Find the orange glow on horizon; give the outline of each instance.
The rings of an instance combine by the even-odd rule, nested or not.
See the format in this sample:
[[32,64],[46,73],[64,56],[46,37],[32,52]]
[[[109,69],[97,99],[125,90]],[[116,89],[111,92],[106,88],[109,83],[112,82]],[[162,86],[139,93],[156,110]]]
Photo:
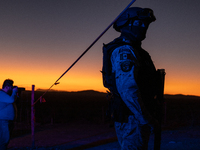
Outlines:
[[165,90],[164,88],[165,94],[178,94],[189,95],[193,95],[200,96],[200,91],[199,89],[200,81],[196,81],[192,79],[188,80],[187,78],[183,77],[179,76],[181,77],[171,78],[167,78],[165,82]]
[[[64,91],[76,91],[89,90],[93,90],[102,92],[106,92],[106,88],[103,87],[101,77],[101,73],[99,72],[98,71],[98,75],[93,74],[89,74],[89,75],[85,73],[80,74],[76,73],[71,73],[67,74],[61,78],[58,82],[60,83],[58,84],[53,86],[52,89],[53,90]],[[14,74],[10,72],[5,73],[7,74],[0,74],[0,82],[1,86],[3,82],[5,79],[11,79],[14,81],[14,85],[18,85],[17,86],[26,88],[26,90],[31,90],[32,85],[35,85],[35,89],[49,89],[54,83],[57,80],[60,75],[61,74],[53,74],[45,75],[42,73],[34,74],[30,72],[28,74],[27,72],[25,73],[21,72]]]
[[[52,90],[61,91],[76,91],[89,90],[93,90],[101,92],[106,92],[107,89],[103,87],[102,78],[101,73],[97,70],[96,72],[92,71],[93,72],[84,71],[86,72],[80,71],[77,67],[77,71],[76,69],[71,72],[68,73],[59,80],[60,84],[53,86]],[[48,89],[58,78],[61,74],[53,72],[54,71],[40,71],[32,69],[29,72],[20,70],[20,72],[18,71],[11,71],[7,70],[4,72],[0,74],[0,84],[1,86],[4,80],[9,78],[13,80],[14,80],[14,85],[16,85],[20,87],[25,87],[27,91],[28,90],[31,90],[32,85],[35,85],[35,89]],[[166,75],[164,93],[167,94],[174,94],[193,95],[200,96],[200,92],[199,88],[200,82],[193,79],[188,80],[188,78],[186,81],[186,77],[178,77],[178,76],[171,78],[168,74]],[[39,73],[34,73],[37,72]]]

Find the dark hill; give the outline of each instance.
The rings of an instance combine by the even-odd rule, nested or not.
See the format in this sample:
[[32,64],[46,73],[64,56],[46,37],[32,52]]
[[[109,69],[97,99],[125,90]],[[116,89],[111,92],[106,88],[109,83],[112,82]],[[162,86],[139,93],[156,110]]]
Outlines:
[[[84,91],[73,92],[55,91],[51,91],[46,93],[44,97],[47,103],[43,103],[37,102],[35,108],[36,122],[41,124],[53,122],[54,123],[59,123],[70,122],[76,120],[83,120],[93,122],[106,122],[106,111],[108,107],[108,101],[106,97],[107,93],[100,92],[91,90]],[[200,97],[196,96],[186,95],[182,95],[164,95],[165,100],[163,120],[163,124],[166,126],[176,127],[183,126],[188,126],[186,125],[193,126],[200,125]],[[23,91],[21,95],[21,99],[17,102],[18,110],[18,121],[22,121],[29,122],[30,118],[30,107],[31,91]],[[35,99],[39,98],[45,91],[35,91]]]

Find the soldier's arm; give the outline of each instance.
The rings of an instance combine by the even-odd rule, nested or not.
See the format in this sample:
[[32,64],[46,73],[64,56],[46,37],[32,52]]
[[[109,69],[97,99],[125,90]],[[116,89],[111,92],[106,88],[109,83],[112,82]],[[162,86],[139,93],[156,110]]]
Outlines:
[[131,110],[134,115],[135,119],[137,119],[140,123],[141,124],[146,124],[151,122],[152,118],[145,108],[141,98],[138,86],[136,82],[134,73],[137,65],[137,59],[133,51],[132,51],[130,46],[126,45],[118,48],[113,51],[111,58],[113,72],[115,72],[116,87],[122,99],[130,110]]

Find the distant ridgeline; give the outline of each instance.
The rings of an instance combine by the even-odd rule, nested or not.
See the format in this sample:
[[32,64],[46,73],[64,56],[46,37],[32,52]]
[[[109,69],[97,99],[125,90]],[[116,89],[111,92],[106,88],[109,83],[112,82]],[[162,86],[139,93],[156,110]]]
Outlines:
[[[39,103],[41,102],[36,103],[35,108],[35,114],[36,122],[43,124],[50,123],[63,123],[72,121],[77,120],[86,120],[92,122],[105,122],[107,121],[106,117],[106,113],[108,109],[108,104],[107,93],[100,92],[92,90],[88,90],[75,92],[71,92],[51,90],[45,94],[43,98],[47,101],[44,103]],[[164,110],[165,108],[164,123],[165,127],[170,127],[191,126],[200,125],[200,97],[196,96],[177,94],[179,95],[173,95],[166,94],[164,97],[165,105]],[[30,110],[31,106],[30,102],[31,96],[31,91],[22,91],[20,98],[16,105],[18,109],[17,108],[18,113],[18,117],[17,122],[29,122],[30,118]],[[45,90],[40,89],[35,91],[35,99],[39,98]]]
[[165,94],[164,97],[164,98],[168,98],[172,99],[170,98],[177,99],[199,99],[200,101],[200,96],[189,95],[177,94],[173,95],[169,94]]

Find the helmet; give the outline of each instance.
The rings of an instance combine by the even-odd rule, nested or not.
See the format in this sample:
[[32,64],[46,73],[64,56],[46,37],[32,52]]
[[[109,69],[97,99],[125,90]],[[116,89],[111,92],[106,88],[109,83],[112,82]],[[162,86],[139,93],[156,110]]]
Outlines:
[[150,23],[156,20],[156,19],[153,13],[153,12],[154,11],[149,8],[148,8],[132,7],[128,9],[118,18],[118,20],[114,23],[113,27],[116,31],[120,32],[121,27],[122,27],[131,19],[136,19],[148,21]]

